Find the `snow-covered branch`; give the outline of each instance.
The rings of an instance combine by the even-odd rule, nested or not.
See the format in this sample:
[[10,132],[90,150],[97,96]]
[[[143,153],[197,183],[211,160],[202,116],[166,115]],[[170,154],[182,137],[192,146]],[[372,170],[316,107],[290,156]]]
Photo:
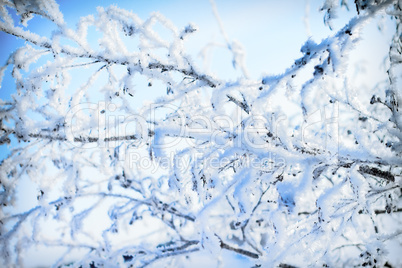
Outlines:
[[[168,259],[173,266],[202,253],[217,259],[228,253],[247,257],[255,267],[332,266],[342,263],[346,266],[389,263],[385,246],[389,240],[400,241],[402,163],[401,60],[401,2],[388,0],[354,2],[326,0],[321,7],[326,25],[335,30],[334,20],[341,8],[355,6],[352,19],[330,36],[317,43],[310,37],[301,48],[302,56],[281,74],[263,76],[253,81],[246,70],[242,46],[229,39],[219,15],[217,3],[211,0],[211,7],[227,48],[233,57],[233,67],[240,66],[243,76],[234,81],[227,81],[199,67],[186,50],[186,42],[198,31],[192,23],[180,30],[161,14],[153,13],[144,21],[133,13],[115,6],[99,7],[96,14],[82,17],[73,29],[65,22],[56,1],[37,0],[33,1],[0,0],[0,30],[26,43],[11,53],[1,71],[1,79],[10,75],[16,89],[10,101],[0,103],[0,146],[11,144],[11,152],[0,163],[0,244],[4,265],[22,266],[24,253],[35,246],[56,247],[62,249],[53,267],[141,267],[157,265]],[[371,86],[366,95],[358,96],[348,82],[348,56],[359,43],[365,25],[378,15],[391,16],[397,22],[388,52],[387,81],[381,86]],[[52,24],[55,29],[47,36],[32,31],[27,23],[36,16]],[[158,96],[153,103],[137,103],[138,92]],[[23,197],[24,186],[30,188]]]

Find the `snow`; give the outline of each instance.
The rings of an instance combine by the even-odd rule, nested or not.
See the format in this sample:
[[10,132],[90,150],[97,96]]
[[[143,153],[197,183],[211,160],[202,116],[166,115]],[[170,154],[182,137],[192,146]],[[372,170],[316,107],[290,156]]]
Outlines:
[[[318,42],[314,35],[299,44],[301,53],[288,67],[273,74],[255,75],[246,60],[247,47],[237,40],[221,12],[221,3],[210,0],[210,6],[221,40],[204,43],[204,56],[213,46],[223,49],[226,54],[218,56],[225,75],[203,66],[187,46],[203,29],[193,23],[178,24],[159,12],[152,12],[145,19],[116,5],[97,8],[95,14],[82,17],[74,27],[67,23],[56,1],[35,0],[29,3],[6,0],[0,10],[0,30],[24,40],[26,44],[12,53],[1,71],[2,76],[10,76],[16,89],[11,104],[2,103],[0,112],[1,142],[13,144],[9,155],[1,161],[1,243],[4,265],[53,265],[49,263],[29,262],[35,252],[54,247],[53,266],[157,267],[162,264],[170,267],[215,265],[221,267],[253,265],[265,267],[285,265],[306,266],[364,265],[375,260],[382,266],[388,261],[397,266],[401,262],[388,248],[400,241],[401,126],[399,82],[399,54],[385,43],[380,51],[389,58],[382,76],[360,89],[352,66],[354,51],[364,41],[365,27],[376,20],[377,15],[386,16],[385,9],[398,11],[391,1],[375,2],[356,1],[357,11],[350,11],[352,18],[342,16],[344,2],[328,0],[321,5],[325,23],[333,32]],[[38,19],[48,20],[57,29],[44,36],[31,25]],[[306,14],[307,32],[314,33],[313,18]],[[400,35],[399,28],[385,36]],[[249,6],[253,15],[261,14]],[[395,47],[398,39],[389,39]]]

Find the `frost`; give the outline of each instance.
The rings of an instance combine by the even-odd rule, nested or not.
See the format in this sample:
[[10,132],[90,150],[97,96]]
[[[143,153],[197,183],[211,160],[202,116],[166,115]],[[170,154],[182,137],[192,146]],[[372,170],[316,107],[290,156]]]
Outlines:
[[[232,62],[225,67],[238,69],[240,78],[230,81],[210,74],[187,52],[185,44],[200,32],[194,23],[178,27],[157,11],[143,20],[132,12],[114,6],[98,8],[95,14],[82,17],[74,28],[66,25],[55,1],[3,1],[0,10],[0,30],[24,41],[24,45],[14,51],[0,71],[1,78],[10,75],[16,89],[9,102],[0,101],[0,146],[10,145],[10,154],[1,161],[0,183],[0,244],[4,266],[21,266],[26,252],[38,246],[61,248],[55,266],[109,267],[182,266],[206,256],[228,266],[235,257],[242,257],[250,267],[333,266],[366,266],[377,262],[379,266],[392,265],[387,246],[400,240],[402,128],[400,80],[401,7],[394,1],[355,1],[355,16],[340,29],[335,28],[334,19],[346,1],[323,1],[324,22],[335,32],[320,41],[310,38],[300,47],[301,56],[282,73],[262,76],[257,80],[250,79],[246,66],[244,47],[227,33],[215,2],[210,2],[223,42],[209,42],[203,52],[216,45],[230,51]],[[361,39],[361,34],[367,22],[387,13],[397,21],[394,37],[390,42],[388,69],[384,71],[387,81],[360,91],[352,86],[348,58]],[[52,22],[56,28],[49,37],[38,35],[27,23],[34,15]],[[144,102],[151,96],[158,96],[154,102]]]

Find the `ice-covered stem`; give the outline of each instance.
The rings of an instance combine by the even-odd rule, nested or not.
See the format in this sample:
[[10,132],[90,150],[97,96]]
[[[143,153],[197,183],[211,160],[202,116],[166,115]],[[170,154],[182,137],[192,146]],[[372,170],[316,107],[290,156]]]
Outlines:
[[[151,264],[158,260],[184,254],[189,254],[201,250],[200,243],[199,241],[194,240],[192,241],[186,241],[183,245],[176,247],[169,247],[165,249],[160,250],[160,253],[156,253],[156,256],[150,260],[143,263],[140,267],[146,267]],[[233,247],[227,244],[220,240],[220,248],[231,251],[250,258],[257,259],[259,258],[259,255],[244,249]]]
[[217,21],[219,29],[224,39],[226,44],[225,44],[227,48],[232,54],[233,59],[232,60],[233,67],[237,69],[238,65],[242,72],[244,77],[248,80],[249,76],[245,63],[245,53],[243,47],[238,42],[234,41],[230,41],[228,35],[224,29],[223,23],[219,15],[218,10],[216,4],[214,0],[210,0],[210,2],[214,16]]
[[[143,67],[140,62],[130,62],[126,60],[117,59],[109,58],[99,54],[87,52],[82,53],[78,53],[75,51],[68,48],[62,48],[59,52],[67,55],[72,57],[81,58],[86,58],[96,60],[92,63],[98,63],[100,62],[108,64],[108,65],[113,64],[150,69],[158,69],[162,73],[168,71],[177,71],[196,80],[204,82],[209,86],[213,88],[217,86],[218,82],[215,81],[211,78],[206,75],[199,74],[190,66],[186,69],[181,69],[176,66],[163,64],[159,62],[153,62]],[[43,48],[50,49],[54,54],[55,52],[50,41],[45,38],[40,38],[34,34],[30,34],[27,32],[19,31],[17,27],[13,29],[8,28],[3,26],[0,21],[0,30],[4,32],[15,36],[19,38],[33,44]],[[80,65],[76,65],[73,67],[77,67]]]
[[255,253],[240,248],[236,248],[231,246],[227,244],[222,241],[220,241],[220,246],[222,249],[226,249],[237,253],[254,259],[258,259],[259,257],[259,255]]
[[[72,225],[77,225],[72,232],[78,231],[81,221],[86,217],[102,202],[106,199],[123,200],[127,200],[127,204],[136,203],[150,207],[160,213],[170,213],[175,216],[180,217],[186,220],[194,221],[194,217],[180,213],[178,209],[163,202],[155,198],[140,200],[127,195],[98,192],[100,193],[86,194],[77,194],[73,196],[63,197],[57,199],[46,204],[39,205],[25,212],[19,214],[15,214],[7,217],[3,217],[0,222],[0,226],[2,227],[0,241],[2,240],[3,254],[8,254],[8,248],[9,244],[7,240],[18,232],[22,224],[29,219],[35,221],[35,217],[43,215],[50,212],[54,207],[57,211],[61,211],[67,208],[69,203],[70,204],[80,199],[91,197],[99,198],[99,202],[96,203],[91,207],[75,215],[74,216],[71,222]],[[153,260],[155,260],[180,254],[185,253],[186,248],[198,244],[198,241],[188,241],[182,245],[182,246],[160,250],[161,255],[160,255]],[[68,247],[81,247],[78,243],[74,245],[68,242],[63,242],[61,239],[58,243],[59,246]],[[57,244],[54,242],[48,241],[40,241],[48,246]],[[11,230],[3,229],[3,226],[12,224]],[[111,211],[111,218],[115,217],[115,212]],[[32,236],[35,237],[37,234],[34,229]],[[94,250],[94,245],[89,247]],[[188,252],[194,252],[193,248]],[[16,220],[16,224],[12,222]],[[133,211],[128,211],[127,214]]]
[[[26,142],[31,138],[40,140],[57,141],[68,141],[67,137],[63,135],[55,134],[51,134],[51,132],[32,133],[24,134],[18,132],[13,130],[7,130],[3,129],[4,133],[2,137],[5,137],[0,139],[0,145],[6,143],[10,143],[9,135],[11,134],[15,136],[19,140]],[[107,137],[102,139],[103,142],[122,141],[130,141],[139,139],[134,135],[127,135],[125,136],[119,136]],[[95,143],[99,142],[99,137],[83,136],[77,136],[79,137],[74,137],[73,142],[88,143]]]
[[[85,30],[89,23],[95,24],[94,18],[85,20],[80,23],[76,32],[69,29],[63,24],[57,24],[58,30],[55,32],[50,40],[46,37],[42,37],[14,25],[12,18],[8,17],[7,20],[0,21],[0,29],[4,32],[15,36],[32,44],[50,50],[55,56],[59,53],[67,55],[72,58],[86,58],[95,60],[94,64],[100,62],[109,65],[123,65],[132,70],[136,70],[140,72],[147,69],[151,70],[156,69],[162,73],[168,71],[176,71],[196,81],[200,81],[211,87],[216,87],[218,83],[211,78],[203,74],[198,73],[190,63],[179,50],[184,39],[184,36],[195,31],[195,28],[186,27],[183,34],[176,33],[177,40],[171,44],[167,44],[153,33],[150,27],[157,19],[173,31],[177,31],[166,20],[158,14],[154,14],[149,20],[143,23],[136,17],[131,14],[126,13],[114,7],[111,7],[107,10],[99,9],[100,16],[107,16],[121,24],[124,31],[129,36],[136,34],[144,36],[144,39],[151,39],[147,42],[154,43],[159,46],[168,48],[172,59],[179,61],[174,65],[162,62],[147,52],[148,48],[144,47],[144,53],[140,58],[129,55],[121,55],[117,56],[114,52],[106,53],[93,51],[83,40],[79,39],[79,35]],[[59,35],[63,35],[68,38],[77,43],[80,47],[76,48],[68,46],[60,46],[56,40]],[[9,16],[8,12],[4,8],[3,16]],[[110,44],[105,43],[106,49],[109,50]],[[128,54],[128,51],[120,51],[124,54]],[[45,16],[41,12],[37,15]],[[132,19],[132,22],[127,17]]]
[[156,257],[142,265],[139,267],[145,267],[156,261],[160,259],[166,258],[183,254],[186,254],[198,251],[200,249],[199,247],[195,247],[191,249],[187,249],[188,247],[195,246],[199,244],[199,241],[189,241],[187,242],[186,242],[181,246],[161,250],[161,254],[158,254]]
[[205,82],[206,85],[212,88],[215,88],[218,84],[219,83],[215,81],[211,78],[206,75],[203,75],[199,74],[194,70],[192,66],[189,66],[189,69],[179,69],[175,66],[171,65],[164,65],[160,63],[149,63],[148,68],[151,69],[158,69],[162,71],[160,72],[173,71],[177,71],[196,80],[200,81]]
[[[304,115],[311,111],[306,103],[307,93],[312,84],[316,82],[318,77],[320,77],[325,73],[338,73],[337,66],[335,62],[339,62],[339,53],[346,54],[348,50],[352,49],[351,43],[358,35],[358,33],[364,24],[369,20],[375,17],[375,15],[392,5],[393,1],[391,0],[387,0],[375,3],[367,9],[365,13],[359,16],[353,18],[341,29],[334,35],[324,39],[318,44],[311,40],[309,40],[302,46],[301,51],[304,55],[295,61],[296,62],[281,75],[267,76],[262,79],[262,84],[268,86],[260,95],[261,98],[274,93],[278,88],[279,83],[286,79],[295,77],[297,73],[313,60],[325,55],[326,51],[327,53],[326,60],[323,60],[323,64],[314,67],[314,76],[312,79],[305,82],[300,92],[301,98],[301,104]],[[334,4],[336,7],[335,1],[329,0],[325,2],[324,7],[329,6],[328,8],[333,12]]]
[[402,101],[402,95],[400,90],[402,85],[400,74],[398,77],[398,72],[400,72],[402,65],[402,5],[401,1],[394,1],[393,9],[387,13],[394,17],[396,21],[395,31],[389,51],[389,58],[390,66],[387,72],[390,85],[390,89],[386,91],[386,98],[385,103],[387,107],[391,110],[392,115],[390,119],[395,125],[395,130],[390,130],[399,140],[399,142],[395,142],[392,147],[398,154],[398,155],[402,155],[402,113],[401,109]]

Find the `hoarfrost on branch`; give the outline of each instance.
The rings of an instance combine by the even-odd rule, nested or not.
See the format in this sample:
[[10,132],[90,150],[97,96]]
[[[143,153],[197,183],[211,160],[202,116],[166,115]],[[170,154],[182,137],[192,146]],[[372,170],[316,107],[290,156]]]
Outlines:
[[[0,30],[26,42],[13,52],[0,70],[1,79],[9,73],[15,83],[16,91],[11,101],[2,101],[0,106],[0,144],[13,144],[10,154],[1,161],[0,224],[1,258],[6,265],[22,266],[24,253],[35,246],[58,247],[61,253],[53,267],[129,267],[156,265],[164,258],[172,268],[201,251],[225,264],[224,251],[247,257],[255,267],[295,266],[372,265],[391,265],[385,243],[396,243],[401,249],[402,99],[401,95],[402,31],[401,22],[402,2],[386,0],[323,1],[324,24],[331,28],[340,8],[348,7],[355,15],[345,26],[319,43],[309,38],[301,48],[302,56],[281,74],[264,76],[259,80],[253,80],[248,75],[242,46],[227,35],[213,0],[211,5],[227,48],[233,55],[232,67],[240,70],[241,76],[236,81],[225,81],[197,66],[185,49],[185,42],[198,31],[192,23],[180,30],[161,14],[154,13],[144,21],[133,13],[114,6],[98,8],[96,14],[82,17],[74,29],[65,23],[57,2],[48,0],[18,1],[2,0],[0,8]],[[366,95],[357,95],[346,79],[349,52],[359,45],[359,35],[368,21],[375,19],[377,15],[390,16],[395,22],[395,32],[388,51],[387,81],[371,88]],[[35,16],[39,16],[55,25],[51,35],[46,36],[30,31],[29,22]],[[151,91],[158,87],[163,89],[157,101],[139,106],[134,104],[139,90]],[[311,115],[317,111],[326,130],[316,129]],[[18,195],[23,184],[29,184],[34,197]],[[16,210],[20,198],[27,198],[32,206]],[[94,29],[99,37],[97,45],[90,36]],[[84,83],[76,85],[76,77],[86,77]],[[155,29],[155,24],[164,28],[164,36]],[[287,105],[272,105],[283,101]]]

